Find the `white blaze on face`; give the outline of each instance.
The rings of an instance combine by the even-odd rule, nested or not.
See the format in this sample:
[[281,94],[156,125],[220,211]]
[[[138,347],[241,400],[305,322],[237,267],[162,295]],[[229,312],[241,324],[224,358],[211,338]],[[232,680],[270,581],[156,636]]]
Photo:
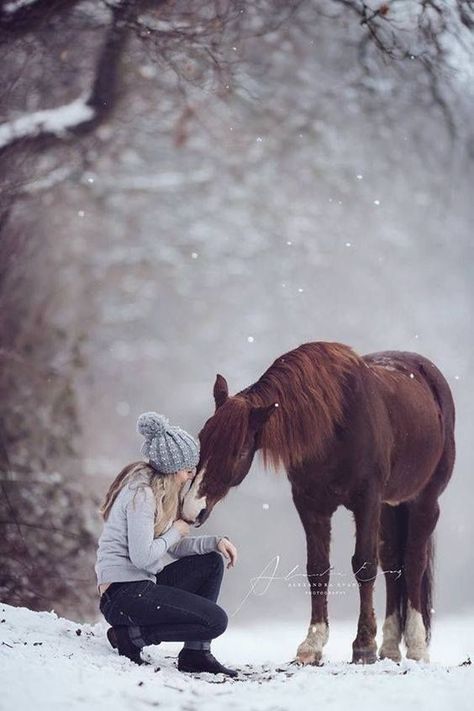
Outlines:
[[182,511],[183,517],[188,521],[194,522],[202,509],[206,508],[206,497],[199,498],[197,493],[206,469],[202,469],[200,473],[195,477],[189,490],[186,494],[183,500]]

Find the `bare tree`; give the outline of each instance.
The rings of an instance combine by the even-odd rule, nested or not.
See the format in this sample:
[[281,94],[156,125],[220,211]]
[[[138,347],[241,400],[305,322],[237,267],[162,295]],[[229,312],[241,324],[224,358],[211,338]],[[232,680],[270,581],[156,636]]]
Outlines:
[[[223,93],[230,88],[238,61],[232,59],[232,45],[236,42],[274,32],[285,23],[293,23],[308,33],[308,19],[318,22],[318,16],[330,14],[338,22],[350,13],[360,25],[360,62],[369,72],[374,70],[371,59],[375,50],[378,59],[395,64],[418,61],[428,77],[433,98],[441,106],[452,132],[456,128],[442,78],[450,71],[452,55],[461,48],[471,52],[470,35],[474,26],[474,6],[471,0],[452,0],[446,3],[435,0],[371,0],[294,0],[290,3],[268,0],[258,4],[214,0],[210,2],[151,2],[147,0],[102,0],[100,4],[74,0],[34,1],[4,0],[0,5],[0,44],[10,52],[26,37],[40,37],[48,29],[60,33],[70,24],[76,34],[82,32],[100,37],[95,54],[91,83],[82,96],[58,107],[45,107],[33,114],[26,114],[0,124],[0,150],[5,151],[13,145],[52,136],[70,139],[93,131],[113,110],[120,94],[120,64],[131,36],[137,40],[139,48],[133,58],[139,62],[140,54],[172,67],[180,80],[192,81],[192,73],[185,70],[193,63],[205,63],[214,80],[214,91]],[[6,99],[10,93],[7,86],[2,93]],[[18,81],[15,74],[9,82]],[[187,62],[181,62],[183,52]]]

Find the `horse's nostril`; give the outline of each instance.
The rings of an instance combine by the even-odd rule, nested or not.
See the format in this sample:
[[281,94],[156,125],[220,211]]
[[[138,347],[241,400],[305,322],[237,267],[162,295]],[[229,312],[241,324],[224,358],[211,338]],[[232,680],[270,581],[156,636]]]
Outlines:
[[206,508],[202,508],[204,509],[201,509],[196,519],[197,523],[201,523],[204,517],[206,512]]

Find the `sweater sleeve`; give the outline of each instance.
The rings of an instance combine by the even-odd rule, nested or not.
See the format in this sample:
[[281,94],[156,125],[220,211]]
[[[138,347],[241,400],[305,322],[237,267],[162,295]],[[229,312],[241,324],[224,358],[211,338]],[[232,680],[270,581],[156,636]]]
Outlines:
[[196,554],[203,554],[217,550],[217,546],[222,537],[223,536],[205,535],[203,536],[186,536],[177,542],[169,546],[168,550],[168,554],[176,558],[184,557],[184,556]]
[[138,568],[154,573],[159,565],[161,559],[171,545],[177,543],[181,537],[180,531],[173,525],[164,533],[154,539],[154,518],[156,506],[155,498],[151,488],[146,486],[135,490],[126,505],[126,510],[129,556],[132,563]]

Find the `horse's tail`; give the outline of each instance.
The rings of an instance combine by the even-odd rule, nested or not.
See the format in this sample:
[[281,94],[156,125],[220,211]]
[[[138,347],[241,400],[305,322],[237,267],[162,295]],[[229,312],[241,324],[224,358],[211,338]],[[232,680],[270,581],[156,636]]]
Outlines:
[[[429,385],[440,408],[444,434],[444,445],[442,454],[436,469],[436,473],[439,483],[438,496],[442,493],[451,477],[456,455],[455,432],[455,423],[456,417],[454,400],[449,385],[442,374],[434,364],[429,361],[429,367],[422,365],[420,369]],[[433,600],[433,587],[435,550],[434,533],[432,533],[427,542],[427,565],[421,583],[421,610],[426,632],[427,644],[430,640],[431,634],[431,620]]]
[[[426,643],[429,643],[431,635],[431,623],[433,599],[434,567],[434,556],[435,550],[433,533],[429,538],[427,544],[427,564],[421,582],[421,612],[426,632]],[[397,508],[398,543],[400,548],[400,551],[403,561],[405,557],[408,529],[408,523],[409,515],[408,508],[401,503]],[[408,595],[404,567],[402,564],[402,578],[400,582],[399,611],[401,630],[405,630],[407,615]]]
[[448,383],[441,372],[431,361],[423,358],[419,366],[420,371],[424,377],[432,392],[434,397],[437,402],[441,412],[444,434],[445,443],[444,450],[448,447],[454,447],[455,411],[455,406],[451,390]]
[[398,542],[400,560],[402,561],[401,568],[402,573],[400,583],[399,608],[399,613],[401,630],[405,629],[407,610],[408,596],[403,562],[405,557],[406,546],[408,531],[408,508],[403,504],[399,504],[396,509]]
[[428,540],[427,547],[427,564],[421,582],[421,611],[426,633],[426,643],[429,643],[431,636],[431,622],[433,598],[433,585],[434,563],[434,537],[432,533]]
[[[455,426],[455,406],[450,387],[442,373],[430,360],[416,353],[395,353],[395,355],[419,371],[430,389],[439,408],[444,441],[442,453],[434,473],[437,483],[437,497],[441,494],[451,477],[456,453],[454,432]],[[427,563],[421,582],[421,612],[426,632],[426,643],[430,641],[433,596],[434,556],[435,552],[434,537],[432,533],[427,542]],[[409,510],[403,503],[398,505],[396,511],[399,554],[401,561],[405,560],[407,544]],[[406,625],[408,598],[404,566],[402,564],[402,580],[400,581],[399,610],[401,629],[404,630]]]

